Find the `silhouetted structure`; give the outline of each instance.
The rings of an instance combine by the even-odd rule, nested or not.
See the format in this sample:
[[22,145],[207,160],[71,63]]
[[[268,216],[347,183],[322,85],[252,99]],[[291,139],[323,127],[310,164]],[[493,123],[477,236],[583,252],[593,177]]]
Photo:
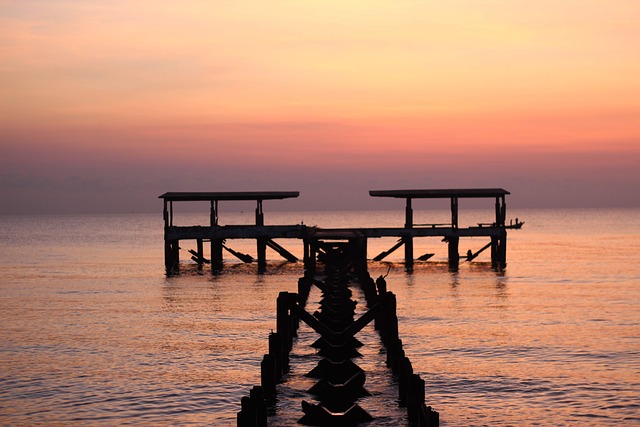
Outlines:
[[[214,270],[223,268],[223,249],[244,262],[254,262],[254,257],[234,250],[224,243],[232,239],[255,239],[257,243],[257,258],[259,271],[264,271],[266,264],[266,248],[270,247],[288,261],[296,262],[298,258],[274,241],[279,238],[291,238],[304,240],[304,264],[308,274],[313,275],[318,261],[324,262],[330,251],[338,247],[355,254],[356,264],[360,271],[367,271],[367,243],[369,238],[398,237],[398,242],[392,247],[373,258],[378,262],[402,246],[405,248],[405,263],[410,268],[414,261],[413,240],[419,237],[441,237],[448,245],[448,260],[451,269],[456,270],[460,261],[459,242],[461,237],[490,237],[490,242],[475,253],[467,253],[465,260],[470,261],[490,247],[492,267],[497,270],[506,268],[506,253],[507,229],[517,229],[522,227],[523,222],[506,224],[506,208],[505,197],[510,192],[499,188],[486,189],[438,189],[369,191],[371,196],[406,199],[404,227],[379,227],[336,229],[328,229],[301,225],[265,225],[262,205],[264,200],[278,200],[297,197],[300,192],[169,192],[160,196],[164,201],[165,266],[168,274],[178,273],[180,264],[179,245],[182,240],[196,240],[196,250],[190,249],[191,257],[200,266],[209,262]],[[462,198],[495,198],[495,221],[467,227],[458,227],[458,200]],[[412,199],[438,199],[450,199],[451,213],[451,223],[414,224]],[[257,205],[255,212],[255,224],[241,225],[220,225],[218,221],[218,205],[219,201],[255,201]],[[173,202],[208,201],[210,205],[210,225],[176,226],[173,221]],[[206,240],[211,243],[211,260],[205,259],[203,249]],[[434,254],[423,254],[416,259],[428,260]]]
[[[368,374],[351,359],[361,355],[357,349],[364,345],[354,336],[372,321],[386,350],[386,365],[397,379],[398,389],[398,406],[406,408],[408,425],[420,427],[439,427],[439,413],[425,403],[425,381],[413,371],[412,363],[405,353],[399,334],[396,295],[387,290],[385,278],[380,276],[375,282],[360,264],[360,254],[347,244],[336,244],[325,247],[325,270],[322,276],[306,275],[298,280],[298,293],[280,292],[276,302],[276,332],[269,335],[269,353],[264,355],[261,365],[261,385],[252,387],[249,395],[241,398],[241,409],[237,415],[237,427],[267,427],[268,405],[276,412],[277,384],[287,381],[285,375],[290,371],[290,356],[301,320],[321,336],[311,346],[317,349],[321,360],[306,376],[318,380],[308,391],[309,397],[318,402],[301,401],[303,415],[298,424],[317,426],[358,426],[375,419],[360,404],[366,405],[369,392],[364,388]],[[305,309],[311,286],[317,286],[322,294],[319,309],[312,314]],[[352,299],[352,287],[359,287],[365,298],[367,310],[357,318],[355,308],[358,302]]]
[[[466,259],[470,260],[474,258],[487,247],[491,246],[491,260],[494,268],[504,269],[506,265],[506,228],[505,224],[506,212],[505,196],[510,193],[504,189],[496,188],[489,189],[449,189],[393,190],[369,191],[370,195],[374,197],[386,197],[406,199],[405,216],[405,233],[400,233],[401,241],[405,248],[405,261],[407,265],[411,265],[414,259],[413,252],[413,238],[419,236],[442,236],[448,244],[449,264],[452,269],[457,269],[459,261],[459,237],[486,236],[491,238],[492,243]],[[491,223],[479,223],[476,227],[458,228],[458,201],[462,198],[495,198],[495,221]],[[414,224],[412,203],[412,199],[443,199],[450,199],[451,217],[451,223],[425,224]],[[396,245],[391,251],[396,249],[401,245]],[[389,235],[396,235],[394,231]],[[510,228],[520,228],[514,226]],[[417,229],[421,231],[413,231]]]
[[[209,240],[211,244],[211,263],[214,270],[222,267],[224,248],[244,262],[250,262],[254,259],[247,255],[239,253],[224,245],[225,239],[242,238],[251,238],[257,240],[257,254],[259,269],[263,270],[266,266],[266,247],[269,246],[291,261],[298,261],[295,257],[271,239],[288,237],[299,238],[305,227],[299,226],[264,226],[263,200],[278,200],[298,197],[299,192],[169,192],[160,196],[164,201],[164,208],[163,212],[165,231],[164,237],[165,243],[165,265],[168,273],[177,272],[179,268],[179,240],[197,240],[197,251],[192,253],[195,261],[201,266],[206,261],[203,254],[203,241]],[[255,201],[257,205],[255,212],[255,225],[249,226],[220,226],[218,220],[218,205],[220,201]],[[173,225],[173,202],[181,202],[198,201],[210,201],[210,226],[192,226],[182,227]]]

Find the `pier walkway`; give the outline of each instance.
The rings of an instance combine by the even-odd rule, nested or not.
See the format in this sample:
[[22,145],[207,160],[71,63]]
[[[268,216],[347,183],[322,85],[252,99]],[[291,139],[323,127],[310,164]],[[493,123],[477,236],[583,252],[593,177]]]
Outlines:
[[[398,406],[406,409],[406,421],[398,419],[395,425],[407,424],[419,427],[439,427],[439,413],[426,403],[425,382],[413,369],[412,362],[405,353],[399,331],[396,295],[388,290],[385,278],[381,276],[375,282],[366,270],[362,271],[358,266],[359,253],[348,242],[341,242],[325,248],[322,264],[314,275],[305,270],[305,276],[298,280],[298,293],[280,292],[276,302],[276,330],[268,335],[269,348],[260,365],[260,385],[253,387],[247,396],[243,397],[237,419],[237,427],[268,427],[270,414],[277,415],[279,384],[287,382],[291,376],[290,366],[293,362],[290,353],[297,338],[300,321],[306,323],[319,337],[312,345],[317,351],[318,364],[305,375],[318,381],[301,396],[298,424],[314,426],[353,426],[364,425],[376,420],[367,409],[371,409],[370,394],[365,387],[368,374],[352,360],[361,356],[359,350],[363,345],[355,336],[371,322],[378,332],[386,353],[386,364],[397,385],[396,400]],[[322,295],[318,309],[311,314],[306,308],[311,286],[318,287]],[[364,301],[352,300],[352,288],[360,288]],[[362,302],[367,310],[358,317],[354,308]]]

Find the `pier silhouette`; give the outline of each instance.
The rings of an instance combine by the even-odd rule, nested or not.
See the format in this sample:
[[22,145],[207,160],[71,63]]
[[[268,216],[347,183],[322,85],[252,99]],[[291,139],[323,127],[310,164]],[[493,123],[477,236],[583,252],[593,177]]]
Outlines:
[[[237,416],[237,427],[267,427],[268,408],[274,406],[278,392],[277,384],[286,381],[285,375],[290,371],[290,356],[300,323],[304,322],[321,336],[312,344],[321,360],[306,376],[316,379],[317,383],[308,389],[308,399],[314,399],[318,404],[302,398],[300,424],[314,426],[357,426],[374,420],[364,406],[371,395],[365,388],[367,373],[352,360],[360,355],[358,349],[363,345],[355,336],[372,321],[386,350],[386,365],[398,381],[397,400],[400,407],[406,408],[409,424],[421,427],[439,427],[439,413],[425,403],[425,381],[413,372],[412,363],[405,353],[399,331],[395,294],[387,290],[386,280],[381,275],[375,282],[366,270],[362,270],[358,248],[346,242],[325,248],[322,266],[313,272],[307,271],[298,281],[298,293],[280,292],[276,302],[276,331],[269,335],[269,353],[264,355],[261,364],[261,384],[252,388],[249,394],[241,399],[241,409]],[[305,309],[311,286],[319,288],[322,294],[319,309],[312,314]],[[359,287],[364,297],[367,310],[356,319],[355,309],[358,302],[352,299],[352,287]]]
[[[358,349],[362,344],[355,336],[372,321],[386,350],[386,365],[397,379],[399,405],[406,408],[410,425],[432,427],[439,426],[439,413],[425,403],[425,382],[413,370],[411,361],[405,353],[399,331],[396,296],[388,290],[385,277],[381,276],[375,281],[369,276],[367,249],[369,239],[387,237],[399,238],[393,246],[374,257],[373,261],[380,261],[404,246],[404,263],[409,270],[414,262],[414,238],[439,237],[448,245],[448,262],[450,270],[457,271],[461,258],[469,263],[490,247],[492,269],[503,270],[506,266],[507,229],[520,229],[523,223],[517,219],[506,224],[506,196],[509,192],[500,188],[468,189],[379,190],[368,193],[373,197],[405,199],[404,227],[323,228],[301,224],[289,225],[266,225],[262,201],[299,197],[299,192],[172,192],[163,194],[164,211],[165,268],[168,275],[180,273],[180,241],[195,240],[197,248],[187,250],[199,267],[209,263],[214,270],[223,269],[223,250],[246,263],[257,261],[253,256],[231,249],[233,239],[255,239],[258,271],[266,270],[266,248],[270,248],[288,261],[297,262],[298,258],[274,240],[283,238],[298,239],[303,243],[304,276],[298,280],[298,292],[280,292],[276,302],[276,331],[268,335],[269,350],[261,362],[260,385],[252,388],[248,396],[243,397],[237,419],[238,427],[266,427],[269,409],[274,410],[278,387],[290,369],[290,355],[300,322],[304,322],[320,336],[313,344],[321,358],[317,366],[305,375],[319,380],[307,392],[317,403],[302,399],[300,424],[318,426],[354,426],[372,421],[373,417],[360,404],[370,395],[365,386],[367,375],[352,359],[360,355]],[[464,227],[459,226],[459,200],[465,198],[487,198],[496,200],[494,221]],[[412,201],[416,199],[450,199],[450,222],[428,223],[415,223]],[[210,223],[206,225],[174,226],[174,202],[207,201],[210,205]],[[221,225],[218,216],[221,201],[252,201],[256,203],[254,224],[240,225]],[[488,237],[489,242],[475,251],[469,249],[464,257],[459,254],[460,239],[466,237]],[[306,306],[310,290],[314,285],[323,293],[319,309],[310,314]],[[358,301],[352,300],[352,287],[359,287],[364,297],[367,310],[357,318],[355,310]],[[204,242],[210,242],[210,260],[204,256]],[[428,260],[434,254],[428,253],[416,257],[422,261]]]
[[[276,239],[300,239],[304,247],[303,262],[306,270],[313,272],[317,262],[323,258],[334,244],[347,242],[357,255],[356,264],[365,271],[367,264],[367,241],[372,238],[395,237],[399,240],[389,249],[373,257],[374,262],[382,260],[399,248],[404,246],[404,262],[409,270],[416,259],[424,262],[432,257],[430,253],[414,257],[414,239],[426,237],[439,237],[447,244],[449,269],[458,270],[460,260],[471,261],[486,249],[491,249],[491,266],[496,270],[506,269],[507,229],[520,229],[524,223],[517,219],[506,224],[506,196],[509,192],[500,188],[474,188],[464,189],[377,190],[369,192],[371,196],[405,199],[404,227],[321,228],[302,224],[284,225],[266,225],[263,209],[263,200],[279,200],[298,197],[300,192],[286,191],[254,192],[168,192],[158,197],[164,200],[163,215],[164,219],[165,265],[167,274],[177,274],[180,270],[180,241],[195,241],[195,249],[188,249],[192,259],[201,267],[205,264],[210,264],[213,271],[223,269],[224,251],[246,263],[257,261],[258,271],[263,272],[266,268],[266,252],[267,246],[289,262],[297,262],[298,258],[278,243]],[[479,222],[472,226],[459,227],[459,200],[466,198],[495,199],[495,219],[490,222]],[[450,199],[451,222],[441,223],[414,223],[412,202],[416,199]],[[208,225],[174,226],[174,202],[207,201],[210,205],[210,220]],[[219,203],[224,201],[252,201],[256,203],[254,224],[240,225],[221,225],[219,221]],[[490,241],[480,249],[462,256],[459,252],[460,239],[468,237],[487,237]],[[254,239],[256,243],[256,257],[234,250],[230,242],[235,239]],[[204,242],[210,242],[210,260],[204,256]]]

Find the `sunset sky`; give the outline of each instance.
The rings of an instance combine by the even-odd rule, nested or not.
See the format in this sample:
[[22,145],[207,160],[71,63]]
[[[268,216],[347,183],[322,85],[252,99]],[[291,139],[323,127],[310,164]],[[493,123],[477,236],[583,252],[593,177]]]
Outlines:
[[502,187],[512,192],[508,203],[518,207],[575,207],[640,206],[640,0],[570,0],[332,1],[0,0],[0,213],[129,212],[161,210],[158,194],[176,191],[300,190],[301,198],[281,205],[293,209],[350,209],[394,206],[368,196],[369,189],[484,187]]

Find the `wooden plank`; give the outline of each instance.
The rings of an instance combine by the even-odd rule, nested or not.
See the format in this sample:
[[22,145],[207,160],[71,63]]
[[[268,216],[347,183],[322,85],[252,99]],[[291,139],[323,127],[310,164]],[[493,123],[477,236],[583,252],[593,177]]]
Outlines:
[[386,251],[381,252],[381,253],[372,259],[375,261],[380,261],[382,260],[389,255],[399,248],[404,244],[404,242],[401,238],[395,245],[388,250]]
[[299,260],[296,256],[292,254],[280,245],[274,241],[270,239],[266,241],[267,246],[274,250],[289,262],[296,262]]
[[254,261],[254,258],[250,255],[235,251],[225,245],[222,245],[222,247],[237,258],[246,263],[250,263]]
[[467,198],[485,198],[500,197],[511,193],[501,188],[466,188],[464,189],[415,189],[393,190],[373,190],[369,191],[370,196],[375,197],[410,198],[450,198],[454,197]]
[[252,192],[168,192],[158,197],[167,201],[214,201],[218,200],[235,201],[266,200],[273,200],[299,197],[299,191],[280,191],[258,192],[254,191]]
[[471,261],[474,259],[481,253],[488,248],[491,247],[492,242],[489,242],[489,243],[476,252],[471,254],[469,254],[470,250],[468,252],[466,257],[466,261]]

